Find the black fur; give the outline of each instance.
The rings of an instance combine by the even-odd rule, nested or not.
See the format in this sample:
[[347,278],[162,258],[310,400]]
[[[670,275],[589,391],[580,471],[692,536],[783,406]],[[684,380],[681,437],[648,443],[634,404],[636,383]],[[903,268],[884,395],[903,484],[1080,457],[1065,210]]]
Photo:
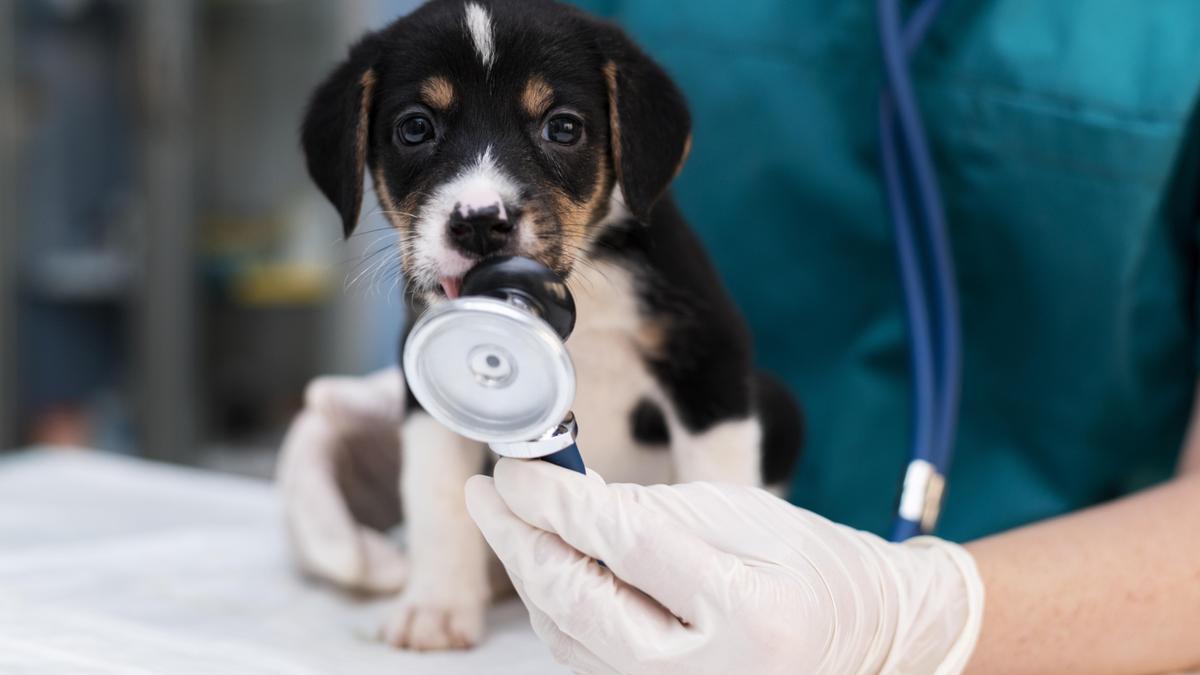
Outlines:
[[358,220],[363,196],[365,157],[357,152],[357,142],[363,97],[363,78],[376,59],[377,43],[369,36],[352,48],[349,56],[318,88],[311,100],[302,128],[302,142],[309,172],[317,186],[336,208],[343,221],[343,230],[347,237],[352,233]]
[[757,371],[754,388],[757,411],[764,431],[762,446],[762,469],[764,482],[768,484],[784,483],[790,478],[804,440],[804,419],[797,401],[783,383],[773,376],[763,371]]
[[640,443],[652,446],[666,446],[670,439],[669,431],[663,412],[659,406],[647,399],[641,399],[630,414],[630,424],[633,438]]

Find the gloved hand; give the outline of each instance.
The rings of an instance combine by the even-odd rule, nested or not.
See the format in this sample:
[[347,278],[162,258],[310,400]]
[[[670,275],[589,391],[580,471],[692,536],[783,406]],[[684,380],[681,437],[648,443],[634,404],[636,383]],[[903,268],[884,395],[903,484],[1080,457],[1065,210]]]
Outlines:
[[399,488],[399,434],[405,395],[403,377],[398,368],[390,368],[365,377],[330,377],[315,379],[306,390],[305,407],[293,422],[282,446],[276,477],[282,493],[290,543],[302,568],[311,574],[349,589],[370,592],[393,592],[402,588],[407,578],[407,561],[399,549],[382,533],[400,521]]
[[607,485],[594,473],[585,477],[541,462],[501,459],[492,478],[475,476],[467,485],[468,509],[505,566],[530,614],[533,627],[558,660],[578,673],[666,674],[795,673],[959,673],[965,666],[980,630],[984,589],[972,558],[962,547],[929,536],[898,546],[792,506],[760,489],[707,483],[667,486]]

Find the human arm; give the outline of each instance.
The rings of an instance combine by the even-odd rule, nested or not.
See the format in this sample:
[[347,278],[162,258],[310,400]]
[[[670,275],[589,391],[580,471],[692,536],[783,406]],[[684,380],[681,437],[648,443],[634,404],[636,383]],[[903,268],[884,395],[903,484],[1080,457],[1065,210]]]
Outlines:
[[477,476],[467,484],[468,507],[529,610],[533,627],[559,661],[578,673],[644,675],[755,673],[934,673],[948,675],[961,672],[977,636],[984,594],[970,556],[958,545],[926,536],[898,545],[829,521],[754,487],[700,482],[673,486],[608,485],[594,473],[583,476],[541,463],[503,459],[495,467],[495,480]]
[[[599,478],[573,476],[542,466],[505,460],[498,464],[495,483],[478,477],[467,487],[470,510],[506,566],[529,609],[534,627],[560,660],[581,673],[721,672],[721,658],[739,658],[759,672],[822,672],[830,662],[848,672],[942,672],[958,672],[957,651],[974,643],[973,613],[988,605],[981,644],[970,665],[977,672],[1150,672],[1184,666],[1195,660],[1200,562],[1197,504],[1195,472],[1117,503],[989,539],[970,546],[988,585],[988,603],[972,593],[979,578],[946,547],[912,565],[912,550],[839,526],[752,489],[706,484],[648,487],[604,484]],[[714,598],[703,611],[673,605],[706,596]],[[766,580],[740,575],[744,569],[776,571]],[[1197,450],[1193,441],[1183,466],[1194,467]],[[592,559],[603,558],[611,567],[601,569]],[[759,602],[765,585],[772,602]]]
[[967,545],[977,563],[988,595],[982,633],[968,672],[1012,674],[1053,672],[1160,673],[1200,665],[1200,403],[1196,404],[1178,475],[1167,483],[1094,508],[1017,529]]

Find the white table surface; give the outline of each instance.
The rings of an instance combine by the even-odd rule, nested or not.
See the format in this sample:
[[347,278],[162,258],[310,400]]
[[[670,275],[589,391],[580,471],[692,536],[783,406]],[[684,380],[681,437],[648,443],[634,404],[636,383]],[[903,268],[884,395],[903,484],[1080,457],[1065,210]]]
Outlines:
[[533,635],[522,607],[513,600],[491,610],[485,642],[470,652],[419,654],[397,651],[372,639],[388,601],[354,599],[324,585],[303,579],[294,571],[285,548],[278,502],[269,483],[81,451],[34,451],[0,459],[0,674],[53,673],[256,674],[378,673],[519,674],[562,673]]

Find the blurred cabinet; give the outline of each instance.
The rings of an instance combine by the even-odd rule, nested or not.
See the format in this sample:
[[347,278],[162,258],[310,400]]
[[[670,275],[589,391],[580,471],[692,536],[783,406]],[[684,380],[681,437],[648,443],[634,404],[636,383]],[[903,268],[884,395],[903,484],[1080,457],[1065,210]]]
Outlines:
[[0,3],[0,450],[13,446],[17,441],[16,395],[16,307],[17,253],[16,234],[18,226],[17,219],[15,186],[16,164],[16,120],[15,35],[14,8],[11,2]]
[[[273,444],[301,396],[303,383],[318,372],[358,372],[394,361],[401,306],[398,286],[370,295],[345,283],[369,252],[367,239],[341,243],[337,218],[308,182],[298,143],[298,126],[309,92],[366,26],[389,20],[417,3],[408,0],[341,2],[321,0],[0,0],[0,449],[29,432],[30,421],[61,404],[86,417],[92,445],[192,463],[205,446],[239,443]],[[366,231],[383,227],[378,221],[361,226]]]

